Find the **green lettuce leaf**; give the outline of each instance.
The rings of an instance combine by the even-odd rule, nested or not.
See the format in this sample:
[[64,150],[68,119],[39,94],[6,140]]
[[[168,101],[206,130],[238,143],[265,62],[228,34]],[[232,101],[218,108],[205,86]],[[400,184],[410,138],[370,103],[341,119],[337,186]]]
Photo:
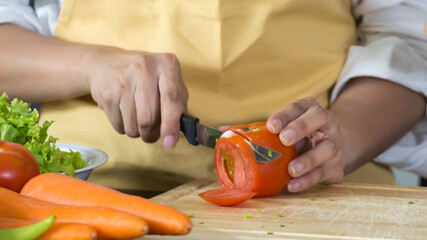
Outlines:
[[52,125],[53,121],[46,121],[41,125],[38,124],[39,114],[36,109],[30,109],[27,103],[17,99],[13,99],[10,104],[7,101],[8,97],[6,93],[3,93],[0,97],[0,140],[15,142],[24,145],[29,149],[36,159],[39,165],[41,173],[52,172],[64,173],[69,175],[74,176],[76,170],[85,167],[85,162],[81,157],[80,153],[71,151],[69,152],[62,151],[55,146],[58,139],[47,135],[48,128]]

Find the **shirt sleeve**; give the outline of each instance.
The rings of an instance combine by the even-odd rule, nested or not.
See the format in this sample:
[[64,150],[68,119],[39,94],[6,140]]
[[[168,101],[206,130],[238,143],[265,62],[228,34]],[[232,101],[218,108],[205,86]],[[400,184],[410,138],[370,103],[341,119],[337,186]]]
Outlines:
[[23,27],[30,30],[38,32],[45,35],[51,35],[49,29],[41,24],[35,13],[35,12],[29,3],[29,0],[0,0],[0,23],[13,23]]
[[[333,102],[349,80],[356,77],[370,76],[388,80],[404,86],[427,96],[427,39],[424,35],[423,28],[427,21],[427,1],[413,0],[363,0],[358,2],[354,8],[354,16],[359,23],[358,32],[360,40],[359,45],[350,48],[346,62],[339,77],[336,85],[333,90],[331,99]],[[375,159],[376,162],[391,165],[400,169],[413,172],[427,178],[427,120],[425,118],[394,145]]]

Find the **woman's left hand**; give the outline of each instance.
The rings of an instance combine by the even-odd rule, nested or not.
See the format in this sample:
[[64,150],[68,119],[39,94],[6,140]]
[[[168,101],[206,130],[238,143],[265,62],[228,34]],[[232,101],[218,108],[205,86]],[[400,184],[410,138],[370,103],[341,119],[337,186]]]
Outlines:
[[267,122],[267,127],[270,132],[279,134],[282,143],[287,146],[295,144],[298,151],[298,157],[291,161],[288,168],[289,173],[293,178],[288,184],[288,191],[293,192],[297,192],[302,191],[317,183],[337,183],[342,181],[344,175],[343,156],[343,139],[340,133],[339,124],[335,116],[331,112],[320,106],[318,102],[313,98],[305,98],[296,101],[284,107],[284,109],[270,117]]

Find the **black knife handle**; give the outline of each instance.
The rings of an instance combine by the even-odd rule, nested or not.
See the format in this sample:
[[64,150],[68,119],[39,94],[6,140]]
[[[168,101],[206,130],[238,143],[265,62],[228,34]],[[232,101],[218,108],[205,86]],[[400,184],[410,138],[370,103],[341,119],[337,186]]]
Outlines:
[[193,145],[197,145],[199,144],[197,141],[197,124],[199,121],[199,119],[189,115],[185,113],[184,112],[181,116],[180,121],[180,129],[184,134],[189,143]]

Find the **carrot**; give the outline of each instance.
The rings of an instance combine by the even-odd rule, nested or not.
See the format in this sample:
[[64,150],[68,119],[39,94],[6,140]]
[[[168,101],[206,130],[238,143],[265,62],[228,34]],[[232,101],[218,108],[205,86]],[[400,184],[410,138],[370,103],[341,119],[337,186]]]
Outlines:
[[62,174],[54,173],[45,173],[37,176],[29,180],[21,190],[21,194],[43,200],[63,204],[81,206],[93,206],[110,207],[122,211],[133,214],[147,221],[149,228],[149,234],[174,235],[181,235],[189,233],[192,227],[190,217],[175,209],[142,197],[125,194],[106,187],[101,186]]
[[37,239],[38,240],[92,240],[97,239],[97,233],[95,229],[89,226],[83,224],[73,223],[58,223],[53,225],[50,229]]
[[[97,232],[93,228],[86,225],[75,223],[54,223],[47,231],[37,238],[37,240],[66,240],[64,239],[71,240],[92,240],[97,238]],[[30,225],[36,223],[36,221],[21,219],[0,217],[0,229],[8,229],[22,227]]]
[[0,188],[0,216],[11,218],[17,218],[38,221],[53,215],[56,215],[56,222],[73,223],[78,223],[85,224],[95,229],[101,238],[134,238],[142,236],[148,231],[147,226],[145,221],[130,214],[108,208],[97,207],[71,206],[57,204],[40,200],[25,196],[4,188]]
[[21,227],[27,226],[33,224],[37,222],[38,221],[34,221],[23,219],[13,218],[1,217],[0,215],[0,229],[9,229]]

